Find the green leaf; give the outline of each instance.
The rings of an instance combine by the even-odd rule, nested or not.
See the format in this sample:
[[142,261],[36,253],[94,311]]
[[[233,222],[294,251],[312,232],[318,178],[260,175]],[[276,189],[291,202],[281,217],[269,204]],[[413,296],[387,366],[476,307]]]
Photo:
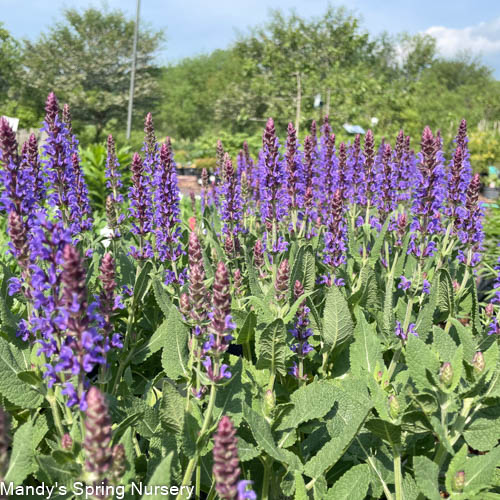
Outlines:
[[288,437],[297,427],[303,423],[317,418],[321,418],[329,412],[335,403],[336,389],[329,383],[321,381],[314,381],[314,382],[300,388],[291,394],[291,400],[293,404],[292,410],[283,418],[276,431],[287,431],[280,438],[280,448],[285,443]]
[[420,338],[425,341],[428,335],[431,333],[434,320],[434,314],[436,310],[439,291],[439,273],[436,273],[431,285],[431,289],[428,301],[420,311],[416,321],[416,325],[415,329],[418,333]]
[[354,337],[355,341],[350,345],[350,365],[353,374],[361,376],[365,371],[372,376],[375,372],[376,366],[380,367],[384,366],[382,355],[382,350],[381,345],[378,339],[375,326],[368,323],[362,310],[356,308],[355,313],[357,324],[354,330]]
[[251,408],[248,405],[244,404],[243,409],[244,417],[249,426],[255,440],[260,448],[271,457],[279,462],[288,466],[292,469],[300,471],[302,470],[302,464],[296,455],[289,451],[278,448],[274,440],[270,426],[266,419]]
[[49,484],[54,484],[58,482],[60,486],[61,484],[71,488],[76,479],[81,475],[81,466],[75,463],[74,460],[63,463],[58,462],[53,456],[37,455],[35,459],[40,470],[39,474],[41,479]]
[[365,500],[370,483],[370,467],[366,464],[359,464],[351,468],[338,479],[328,491],[328,498],[339,500]]
[[449,318],[458,336],[460,343],[463,347],[464,351],[464,358],[470,365],[476,352],[475,342],[471,330],[462,325],[458,319],[454,318]]
[[[155,490],[154,486],[161,486],[165,487],[170,485],[171,470],[173,455],[173,451],[166,456],[156,468],[153,474],[148,483],[148,486],[153,486],[153,491]],[[165,500],[166,494],[161,492],[159,487],[156,494],[149,495],[145,493],[142,497],[142,500]]]
[[351,257],[353,257],[354,261],[360,264],[363,262],[358,250],[359,246],[357,239],[355,237],[355,233],[352,222],[350,216],[347,221],[348,243],[349,253]]
[[145,296],[148,290],[151,283],[150,276],[149,276],[152,268],[152,264],[150,261],[146,261],[139,274],[135,282],[134,291],[134,300],[138,303],[143,302]]
[[451,458],[445,478],[445,485],[448,492],[453,492],[453,480],[457,472],[464,469],[466,458],[467,460],[467,446],[465,443],[458,452]]
[[175,434],[178,434],[182,433],[184,420],[184,412],[185,400],[171,381],[165,380],[162,387],[162,397],[160,407],[160,418],[163,428]]
[[262,297],[263,295],[255,269],[254,265],[250,257],[249,252],[246,246],[244,248],[246,267],[248,274],[248,278],[251,294],[257,297]]
[[453,316],[455,307],[454,300],[454,292],[452,280],[449,271],[445,268],[440,269],[439,286],[437,305],[439,309],[444,315],[439,319],[444,322],[448,317]]
[[308,500],[308,496],[304,480],[302,475],[299,471],[295,471],[294,477],[295,481],[295,491],[294,500]]
[[251,310],[247,315],[245,320],[242,326],[238,331],[237,338],[237,343],[241,344],[250,342],[254,339],[255,329],[257,321],[256,314]]
[[12,403],[22,408],[35,408],[39,407],[43,399],[42,395],[36,390],[19,378],[18,374],[25,371],[29,368],[29,353],[22,351],[7,341],[0,337],[0,393]]
[[[421,340],[413,335],[409,335],[406,347],[405,358],[409,369],[410,375],[418,388],[422,390],[431,390],[433,386],[431,380],[435,380],[440,368],[440,363],[435,353]],[[432,379],[429,381],[428,373]]]
[[382,323],[382,329],[386,336],[393,339],[395,327],[393,296],[394,276],[390,273],[387,278],[386,288],[385,292],[384,301]]
[[330,351],[351,336],[354,330],[354,326],[346,300],[340,291],[337,286],[332,286],[326,294],[326,299],[323,317],[323,339],[326,349]]
[[498,408],[489,408],[487,407],[480,410],[475,414],[473,419],[464,432],[464,439],[471,448],[482,452],[490,450],[496,446],[498,442],[498,430],[500,427],[500,412]]
[[5,483],[13,482],[15,486],[21,484],[27,476],[36,470],[35,455],[33,445],[34,430],[32,422],[28,421],[18,428],[14,435],[12,447],[12,451],[10,456],[9,465],[4,479]]
[[158,351],[164,346],[168,333],[169,322],[167,317],[160,325],[149,339],[138,348],[135,354],[132,359],[132,364],[137,364],[141,363],[147,359],[153,354]]
[[235,363],[230,366],[230,371],[232,376],[228,383],[217,388],[214,412],[214,420],[217,421],[224,415],[230,416],[233,422],[237,427],[240,423],[242,418],[242,404],[245,397],[245,389],[242,382],[243,363],[241,358],[237,357]]
[[352,379],[348,381],[344,379],[347,389],[337,387],[337,392],[335,399],[338,406],[336,412],[329,421],[329,432],[331,439],[305,464],[304,471],[306,475],[314,479],[323,476],[326,470],[334,466],[345,452],[355,437],[372,407],[372,405],[366,394],[366,389],[362,390],[361,384]]
[[167,332],[164,338],[162,357],[162,366],[168,378],[175,380],[179,378],[188,376],[188,368],[187,368],[189,356],[188,342],[189,338],[189,328],[183,323],[178,310],[173,307],[166,321],[166,328]]
[[170,300],[169,296],[165,289],[161,280],[157,277],[152,277],[152,287],[155,298],[158,305],[166,317],[167,317],[171,308],[172,304]]
[[399,426],[381,419],[373,418],[365,424],[365,427],[375,435],[390,444],[393,448],[401,443],[401,427]]
[[394,276],[399,276],[403,275],[405,266],[406,264],[408,247],[411,239],[412,233],[413,232],[409,231],[404,238],[403,243],[394,271]]
[[417,485],[420,491],[430,500],[440,500],[438,478],[439,472],[439,468],[437,464],[425,456],[416,456],[413,460]]
[[369,260],[368,261],[370,266],[373,267],[378,260],[379,260],[384,241],[387,231],[389,223],[392,217],[388,216],[376,239],[370,252]]
[[257,369],[268,369],[273,373],[286,374],[286,361],[289,354],[289,350],[286,341],[286,329],[282,319],[277,319],[268,325],[256,339]]
[[494,479],[494,473],[500,462],[500,447],[496,447],[485,455],[476,456],[467,459],[464,469],[465,475],[465,481],[464,494],[471,496],[480,493],[481,491],[488,490]]
[[360,300],[364,308],[371,309],[380,310],[381,308],[380,300],[381,296],[381,292],[379,288],[374,270],[370,267],[365,267],[361,272],[362,286],[361,290],[362,294]]
[[315,283],[315,257],[313,249],[311,245],[307,245],[300,248],[295,259],[290,278],[290,290],[292,290],[296,280],[300,281],[303,286],[306,293],[314,291]]
[[433,326],[433,338],[432,347],[437,351],[442,362],[451,362],[452,359],[458,347],[451,336],[441,328],[437,326]]
[[133,432],[130,426],[124,433],[121,438],[120,442],[124,447],[127,464],[126,470],[124,474],[121,479],[121,483],[125,485],[134,480],[136,476],[135,465],[136,454],[133,441]]
[[239,436],[238,437],[238,455],[240,462],[244,462],[249,461],[259,456],[260,452],[255,445],[249,443]]

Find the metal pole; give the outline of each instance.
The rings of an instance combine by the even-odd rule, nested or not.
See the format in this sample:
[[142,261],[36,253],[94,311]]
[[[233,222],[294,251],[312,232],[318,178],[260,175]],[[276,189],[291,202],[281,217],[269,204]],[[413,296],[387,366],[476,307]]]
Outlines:
[[134,32],[133,46],[132,63],[131,70],[130,87],[128,108],[127,127],[126,137],[129,141],[131,133],[132,117],[133,104],[134,88],[135,84],[136,62],[137,49],[138,31],[139,22],[140,4],[140,0],[137,0],[136,14],[136,18]]

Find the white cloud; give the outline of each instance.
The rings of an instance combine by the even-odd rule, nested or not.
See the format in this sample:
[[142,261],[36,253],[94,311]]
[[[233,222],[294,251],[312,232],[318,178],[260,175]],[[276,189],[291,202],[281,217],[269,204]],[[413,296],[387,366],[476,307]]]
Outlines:
[[455,55],[459,52],[466,51],[475,55],[479,54],[483,55],[500,53],[500,17],[490,21],[481,23],[461,29],[456,29],[439,26],[432,26],[424,32],[434,37],[437,41],[437,47],[439,51],[443,56],[450,57]]

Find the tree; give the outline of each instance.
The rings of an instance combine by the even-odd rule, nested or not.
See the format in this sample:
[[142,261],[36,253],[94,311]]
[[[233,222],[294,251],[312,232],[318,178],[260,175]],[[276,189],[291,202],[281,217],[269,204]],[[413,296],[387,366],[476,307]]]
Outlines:
[[[120,10],[102,12],[94,7],[81,12],[74,9],[65,9],[63,21],[59,22],[35,42],[24,41],[23,70],[29,94],[37,93],[42,102],[49,91],[53,90],[62,102],[70,103],[76,126],[89,124],[95,126],[95,142],[99,140],[106,124],[113,119],[125,124],[129,91],[134,21],[128,20]],[[135,114],[142,117],[159,97],[157,81],[159,71],[154,64],[154,56],[163,39],[163,33],[142,28],[139,35],[137,55],[137,68],[134,100]]]
[[375,41],[370,40],[368,33],[360,28],[359,19],[343,8],[329,7],[323,15],[317,18],[305,19],[293,12],[287,16],[279,11],[272,11],[270,21],[263,26],[255,29],[248,36],[243,36],[236,42],[234,50],[241,60],[240,67],[243,76],[229,88],[218,104],[218,108],[226,114],[226,120],[230,115],[245,127],[253,121],[258,122],[271,115],[279,117],[283,120],[300,122],[305,117],[310,119],[313,114],[314,94],[321,93],[325,103],[329,92],[333,102],[340,103],[341,96],[336,89],[346,89],[357,82],[356,75],[358,70],[364,73],[374,65],[373,60],[381,61]]
[[216,118],[216,100],[225,93],[227,86],[237,78],[235,68],[239,65],[233,50],[217,50],[209,55],[201,55],[196,57],[184,59],[176,64],[165,68],[161,79],[162,99],[157,122],[162,130],[172,136],[193,139],[201,135],[209,129],[213,129]]

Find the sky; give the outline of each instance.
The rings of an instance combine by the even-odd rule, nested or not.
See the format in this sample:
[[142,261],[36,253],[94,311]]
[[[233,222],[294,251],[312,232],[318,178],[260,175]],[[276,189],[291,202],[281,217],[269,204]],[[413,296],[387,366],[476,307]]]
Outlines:
[[[162,63],[174,63],[182,58],[210,52],[215,49],[228,47],[235,39],[238,33],[245,33],[253,26],[263,23],[267,19],[269,9],[280,9],[286,12],[293,8],[303,17],[322,15],[329,3],[334,6],[345,5],[362,17],[362,26],[374,35],[385,31],[394,34],[404,31],[411,33],[428,33],[436,38],[439,51],[444,56],[451,56],[465,51],[471,55],[480,57],[482,61],[494,69],[495,76],[500,80],[500,0],[347,0],[343,2],[319,0],[141,0],[141,23],[148,24],[156,29],[165,29],[167,40],[159,58]],[[0,20],[15,37],[34,39],[55,21],[61,19],[61,9],[70,6],[80,8],[103,5],[101,1],[83,0],[0,0]],[[135,15],[136,0],[107,0],[108,8],[120,8],[131,16]]]

